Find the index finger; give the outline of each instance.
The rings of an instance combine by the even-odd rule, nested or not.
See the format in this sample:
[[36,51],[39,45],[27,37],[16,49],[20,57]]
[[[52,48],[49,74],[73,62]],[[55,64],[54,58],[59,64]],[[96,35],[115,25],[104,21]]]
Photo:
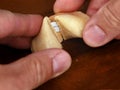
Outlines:
[[26,36],[30,37],[36,35],[39,31],[39,29],[41,25],[42,20],[42,16],[38,15],[34,15],[26,14],[28,15],[22,14],[15,14],[9,11],[1,10],[0,11],[0,38],[4,38],[10,36]]

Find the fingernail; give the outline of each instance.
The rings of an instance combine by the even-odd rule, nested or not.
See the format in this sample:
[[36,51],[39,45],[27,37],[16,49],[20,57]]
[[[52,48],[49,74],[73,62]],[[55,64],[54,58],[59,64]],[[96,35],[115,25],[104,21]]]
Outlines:
[[102,45],[102,43],[105,39],[106,35],[104,31],[99,27],[96,25],[94,25],[92,26],[87,29],[86,30],[84,34],[84,38],[89,45],[94,46],[99,46],[101,43]]
[[71,59],[69,55],[65,52],[61,52],[57,54],[53,59],[53,68],[54,76],[52,77],[56,77],[63,73],[67,70],[68,70],[69,66],[70,68],[71,63]]

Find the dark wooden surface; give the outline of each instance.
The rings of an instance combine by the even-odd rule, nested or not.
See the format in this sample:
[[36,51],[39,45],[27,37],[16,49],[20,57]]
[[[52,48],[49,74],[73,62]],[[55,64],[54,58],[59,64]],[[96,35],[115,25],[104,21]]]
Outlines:
[[66,50],[70,53],[73,59],[72,65],[70,69],[58,78],[51,80],[46,83],[38,88],[37,90],[89,90],[106,89],[120,89],[120,41],[113,41],[106,45],[102,47],[96,48],[91,48],[85,45],[81,39],[77,39],[73,40],[70,40],[66,42],[65,42],[64,46]]
[[[70,40],[66,41],[63,43],[64,47],[65,50],[69,52],[72,57],[72,65],[70,69],[62,75],[59,77],[55,79],[53,79],[47,82],[41,86],[36,89],[37,90],[88,90],[107,89],[120,89],[120,41],[115,40],[106,45],[102,47],[97,48],[93,48],[89,47],[86,45],[84,43],[81,39],[73,39],[75,40]],[[9,63],[18,59],[31,53],[30,50],[19,50],[15,49],[5,46],[0,46],[0,63],[5,64],[5,63]]]
[[11,10],[9,11],[20,13],[31,13],[35,14],[48,15],[52,13],[53,9],[53,5],[55,0],[11,0],[13,1],[9,0],[0,0],[0,9]]

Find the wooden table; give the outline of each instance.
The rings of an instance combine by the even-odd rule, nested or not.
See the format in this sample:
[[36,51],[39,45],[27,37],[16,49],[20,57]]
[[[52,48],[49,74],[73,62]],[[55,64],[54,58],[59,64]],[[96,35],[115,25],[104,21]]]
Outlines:
[[[55,79],[49,81],[38,88],[35,90],[88,90],[107,89],[120,89],[120,41],[115,40],[106,45],[102,47],[97,48],[93,48],[89,47],[86,45],[84,43],[81,39],[72,39],[74,40],[69,40],[64,42],[63,45],[64,45],[64,49],[68,51],[72,57],[72,65],[70,69],[62,75],[59,77]],[[1,55],[0,59],[0,63],[6,64],[4,63],[9,63],[17,59],[27,55],[32,52],[29,51],[31,50],[19,50],[4,46],[0,46],[0,51],[1,49],[0,55]]]
[[96,48],[91,48],[85,45],[83,41],[80,39],[76,39],[74,40],[70,40],[66,42],[65,42],[64,46],[66,50],[70,53],[73,59],[72,65],[70,69],[65,73],[59,77],[55,79],[49,81],[37,89],[38,90],[89,90],[106,89],[120,89],[120,41],[113,41],[106,45],[102,47]]

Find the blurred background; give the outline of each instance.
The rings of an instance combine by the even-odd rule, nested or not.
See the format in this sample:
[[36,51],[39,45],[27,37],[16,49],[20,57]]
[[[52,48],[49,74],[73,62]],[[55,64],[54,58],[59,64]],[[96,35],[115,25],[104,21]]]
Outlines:
[[34,13],[39,14],[46,15],[52,12],[53,5],[55,0],[1,0],[0,3],[0,9],[5,9],[10,10],[14,12],[25,13]]

